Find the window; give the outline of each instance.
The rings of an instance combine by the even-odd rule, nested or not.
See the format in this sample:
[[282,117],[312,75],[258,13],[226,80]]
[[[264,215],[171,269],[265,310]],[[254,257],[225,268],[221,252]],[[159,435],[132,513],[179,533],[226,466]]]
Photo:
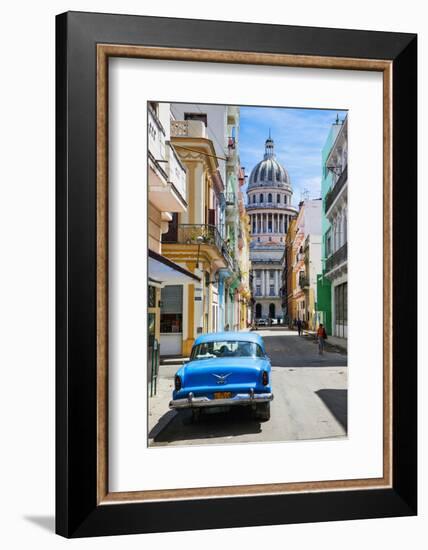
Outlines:
[[160,329],[160,333],[182,333],[182,314],[161,314]]
[[263,199],[263,194],[260,194],[260,203],[263,203],[264,197]]
[[275,294],[274,285],[270,285],[270,289],[269,294],[270,296],[274,296]]
[[256,195],[254,195],[253,194],[252,199],[253,204],[255,204],[256,200]]
[[334,290],[335,310],[335,331],[337,336],[342,337],[346,337],[347,333],[346,329],[347,325],[347,283],[343,283],[343,284],[336,286]]
[[274,271],[269,271],[269,275],[272,280],[274,277]]
[[256,288],[256,294],[257,296],[261,296],[261,285],[257,285]]
[[260,278],[261,276],[261,270],[256,270],[256,277]]
[[183,287],[180,285],[170,285],[172,286],[167,286],[161,289],[161,305],[160,328],[161,333],[182,333],[182,313]]
[[329,257],[331,253],[331,236],[330,233],[327,237],[326,242],[326,257]]
[[284,195],[284,204],[287,204],[287,195]]
[[273,194],[269,193],[268,198],[268,203],[272,203],[272,195]]
[[184,113],[184,120],[195,120],[204,122],[204,123],[207,128],[207,114],[201,113]]
[[193,347],[190,359],[193,361],[211,359],[217,359],[233,357],[265,357],[261,347],[257,344],[253,342],[239,341],[216,341],[214,342],[203,342]]
[[277,194],[277,203],[280,203],[280,194]]

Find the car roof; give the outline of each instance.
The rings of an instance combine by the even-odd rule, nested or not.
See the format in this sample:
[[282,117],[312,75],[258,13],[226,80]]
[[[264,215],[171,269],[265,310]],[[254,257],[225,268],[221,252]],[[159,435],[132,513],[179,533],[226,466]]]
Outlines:
[[198,336],[195,341],[195,345],[208,342],[223,341],[221,340],[230,341],[238,341],[253,342],[259,344],[264,350],[264,343],[262,338],[260,335],[253,332],[248,332],[226,331],[227,332],[208,333]]

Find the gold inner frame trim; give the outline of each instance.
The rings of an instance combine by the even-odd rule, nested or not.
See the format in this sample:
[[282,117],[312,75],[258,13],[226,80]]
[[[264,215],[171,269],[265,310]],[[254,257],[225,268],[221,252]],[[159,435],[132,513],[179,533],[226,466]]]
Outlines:
[[[288,493],[387,488],[392,486],[392,281],[392,67],[392,61],[248,52],[195,49],[97,44],[97,51],[97,369],[97,503],[104,506],[112,503],[209,498],[218,498]],[[383,73],[383,263],[383,476],[379,478],[283,483],[215,487],[119,492],[109,492],[108,485],[108,235],[108,57],[124,57],[171,60],[283,66],[290,67],[375,71]]]

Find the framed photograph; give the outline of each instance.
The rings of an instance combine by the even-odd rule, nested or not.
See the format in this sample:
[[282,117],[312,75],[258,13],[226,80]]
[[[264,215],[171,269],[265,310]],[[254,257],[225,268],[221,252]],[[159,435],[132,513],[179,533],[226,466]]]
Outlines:
[[71,12],[56,16],[57,207],[56,528],[60,536],[75,537],[416,515],[417,511],[416,246],[416,96],[417,36],[409,34]]

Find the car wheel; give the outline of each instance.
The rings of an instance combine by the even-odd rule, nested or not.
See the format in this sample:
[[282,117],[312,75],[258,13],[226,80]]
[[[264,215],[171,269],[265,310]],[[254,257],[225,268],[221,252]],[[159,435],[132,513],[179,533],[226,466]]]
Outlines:
[[267,403],[262,403],[257,405],[256,411],[256,418],[263,421],[268,421],[270,418],[270,402],[265,402]]

